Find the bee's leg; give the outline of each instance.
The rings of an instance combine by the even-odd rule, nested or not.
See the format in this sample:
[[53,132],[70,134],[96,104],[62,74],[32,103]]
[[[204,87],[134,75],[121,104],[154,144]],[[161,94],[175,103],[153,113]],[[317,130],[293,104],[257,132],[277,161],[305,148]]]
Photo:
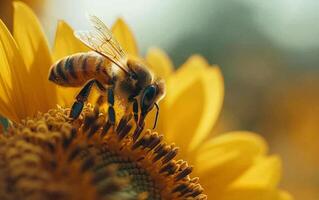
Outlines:
[[86,102],[89,95],[92,87],[95,81],[96,80],[92,80],[88,82],[87,82],[85,86],[84,86],[76,97],[76,101],[73,104],[70,113],[70,118],[77,119],[79,116],[83,108],[85,102]]
[[107,101],[109,105],[108,112],[108,119],[112,125],[114,125],[116,120],[116,117],[114,107],[114,90],[113,86],[110,86],[110,87],[106,89],[100,82],[96,81],[97,88],[98,87],[101,91],[102,93],[107,92]]
[[104,85],[99,82],[99,81],[95,80],[96,85],[101,92],[101,93],[105,93],[106,92],[106,88],[103,86]]
[[99,108],[106,102],[106,95],[105,95],[107,90],[106,89],[99,81],[95,81],[95,83],[97,87],[100,91],[102,95],[99,96],[96,102],[96,103],[94,110],[95,108],[95,112],[99,112]]
[[138,103],[137,99],[134,98],[133,101],[133,110],[134,120],[136,123],[137,126],[138,124]]
[[109,105],[108,112],[109,121],[113,124],[115,124],[116,117],[114,107],[114,91],[113,87],[109,87],[111,88],[108,88],[107,95],[107,100]]
[[106,102],[106,96],[104,95],[99,95],[98,99],[97,100],[95,105],[94,110],[95,113],[99,113],[100,111],[101,106]]

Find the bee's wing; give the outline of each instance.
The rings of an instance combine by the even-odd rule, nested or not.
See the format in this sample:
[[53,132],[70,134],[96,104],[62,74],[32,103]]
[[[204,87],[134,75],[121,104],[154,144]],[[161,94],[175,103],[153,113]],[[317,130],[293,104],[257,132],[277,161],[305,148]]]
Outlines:
[[75,31],[75,36],[85,44],[92,49],[98,53],[106,57],[116,64],[122,69],[127,72],[128,70],[125,63],[126,63],[126,58],[127,60],[126,54],[123,49],[118,42],[113,36],[111,32],[103,22],[95,16],[89,16],[89,18],[91,22],[94,29],[90,31]]

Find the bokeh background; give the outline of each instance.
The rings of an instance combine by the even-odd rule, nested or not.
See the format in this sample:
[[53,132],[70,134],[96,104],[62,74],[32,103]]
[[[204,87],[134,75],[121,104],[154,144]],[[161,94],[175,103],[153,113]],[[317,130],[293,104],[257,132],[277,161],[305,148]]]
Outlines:
[[[270,0],[266,1],[248,0],[203,0],[199,1],[181,0],[168,1],[158,0],[137,0],[131,1],[111,0],[25,0],[36,12],[40,18],[45,31],[52,43],[58,19],[64,19],[76,29],[87,29],[88,25],[85,14],[92,13],[100,17],[108,24],[112,24],[118,16],[122,17],[129,23],[135,34],[143,54],[149,47],[156,46],[165,50],[172,59],[177,67],[191,55],[195,53],[204,55],[210,62],[221,67],[225,80],[225,100],[221,116],[213,132],[222,132],[240,129],[254,131],[264,136],[269,143],[271,152],[282,155],[284,165],[282,187],[292,193],[296,199],[309,200],[319,200],[319,40],[319,0]],[[0,16],[10,25],[10,0],[0,0]]]

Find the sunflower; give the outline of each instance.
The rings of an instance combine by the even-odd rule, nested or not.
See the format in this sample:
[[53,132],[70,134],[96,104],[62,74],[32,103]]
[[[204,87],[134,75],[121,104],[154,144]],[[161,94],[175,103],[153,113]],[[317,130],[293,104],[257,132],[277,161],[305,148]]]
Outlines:
[[[112,125],[107,119],[105,113],[98,107],[94,108],[88,104],[81,115],[77,120],[72,120],[68,117],[70,110],[68,106],[73,102],[73,95],[76,91],[57,87],[47,81],[48,67],[54,62],[38,20],[32,12],[24,3],[14,2],[14,29],[13,38],[5,26],[0,20],[0,53],[2,69],[0,73],[1,85],[1,114],[11,120],[11,124],[6,133],[1,135],[0,140],[1,145],[0,152],[1,161],[0,166],[0,199],[123,199],[195,199],[200,200],[207,199],[197,179],[190,176],[193,168],[181,159],[174,159],[180,149],[174,145],[163,141],[163,136],[155,132],[148,130],[137,128],[129,116],[121,119],[116,125]],[[78,51],[88,51],[79,41],[68,41],[72,31],[65,23],[59,22],[53,57],[57,58]],[[126,27],[120,19],[113,28],[114,35],[126,35]],[[69,52],[58,51],[60,48]]]
[[[195,167],[194,172],[200,179],[205,190],[211,199],[291,199],[289,194],[277,189],[277,185],[280,178],[280,159],[276,156],[267,156],[267,146],[262,138],[252,133],[242,132],[235,132],[223,134],[212,139],[207,138],[221,110],[223,94],[223,80],[219,68],[215,66],[210,66],[201,56],[192,56],[185,64],[175,71],[172,63],[164,52],[158,49],[151,49],[147,54],[145,59],[155,74],[165,79],[167,83],[167,96],[160,106],[161,113],[157,131],[165,134],[165,142],[161,143],[167,155],[176,156],[175,147],[165,145],[174,142],[180,147],[180,154],[177,158],[187,158]],[[61,88],[52,84],[47,81],[48,70],[53,61],[70,54],[89,50],[74,37],[72,28],[63,21],[59,21],[52,55],[37,19],[31,10],[21,2],[14,2],[14,15],[13,38],[0,20],[0,80],[0,114],[10,119],[13,123],[11,133],[16,137],[3,139],[0,141],[14,140],[13,144],[6,146],[8,148],[24,142],[35,144],[32,135],[48,131],[52,134],[60,133],[60,138],[72,138],[71,142],[77,141],[73,137],[89,134],[84,144],[96,144],[97,141],[89,138],[100,137],[101,133],[107,124],[101,124],[101,120],[90,107],[86,107],[87,111],[80,121],[74,123],[66,122],[69,131],[65,132],[61,125],[52,125],[52,119],[65,122],[67,108],[73,101],[76,90]],[[205,199],[201,194],[202,190],[196,178],[190,179],[188,175],[191,169],[184,161],[168,159],[165,166],[156,167],[160,170],[169,170],[165,174],[184,172],[182,180],[187,182],[179,183],[172,189],[184,199],[188,193]],[[138,50],[132,33],[123,20],[118,19],[112,29],[114,35],[122,46],[130,55],[139,57]],[[151,156],[155,156],[159,149],[150,148],[149,138],[162,138],[156,134],[143,131],[139,140],[123,142],[130,145],[128,151],[137,145],[146,151],[145,156],[152,150]],[[120,140],[130,134],[135,135],[128,130],[128,120],[117,126],[121,128],[106,135],[116,135]],[[61,148],[64,140],[69,144],[69,139],[59,139],[53,144],[46,144],[51,152],[50,148]],[[76,169],[82,173],[80,166],[87,165],[85,156],[81,160],[75,163]],[[23,138],[23,130],[36,133],[27,134],[29,138]],[[129,157],[136,154],[131,153],[126,159],[140,161],[137,157]],[[132,180],[120,179],[126,192],[126,183]],[[140,198],[144,198],[151,193],[138,193]],[[153,117],[151,113],[146,125],[153,122]],[[175,183],[176,178],[167,180],[169,184]],[[114,171],[113,167],[107,166],[106,171]],[[160,176],[156,176],[158,181],[164,179]],[[109,173],[110,180],[115,174]],[[56,109],[52,110],[56,105],[61,105]],[[22,137],[23,142],[16,141]],[[90,174],[91,180],[96,176]]]

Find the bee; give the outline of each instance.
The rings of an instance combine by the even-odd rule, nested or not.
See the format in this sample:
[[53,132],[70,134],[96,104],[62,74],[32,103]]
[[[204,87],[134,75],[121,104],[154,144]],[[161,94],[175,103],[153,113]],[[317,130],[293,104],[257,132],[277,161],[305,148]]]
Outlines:
[[126,115],[133,112],[134,120],[138,126],[143,126],[146,115],[155,107],[157,110],[153,130],[156,126],[157,120],[159,113],[159,109],[158,102],[165,96],[165,84],[163,80],[155,77],[146,65],[141,61],[129,58],[126,53],[112,34],[110,30],[100,19],[95,16],[88,16],[93,28],[91,31],[78,31],[74,32],[75,36],[92,50],[89,52],[74,54],[63,58],[51,66],[49,73],[49,80],[58,85],[66,87],[83,87],[76,96],[70,112],[70,118],[75,119],[79,117],[85,103],[88,99],[91,90],[94,85],[97,88],[104,100],[108,105],[108,119],[112,125],[116,122],[116,116],[114,106],[115,97],[122,100],[126,108]]

